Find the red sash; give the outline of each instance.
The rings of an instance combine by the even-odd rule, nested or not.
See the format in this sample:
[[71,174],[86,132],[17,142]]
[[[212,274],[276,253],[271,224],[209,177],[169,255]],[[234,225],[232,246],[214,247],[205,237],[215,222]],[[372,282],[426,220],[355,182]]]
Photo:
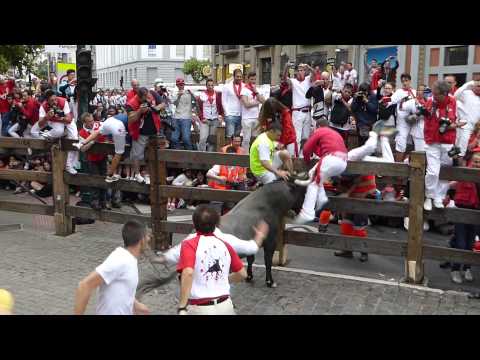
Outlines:
[[255,99],[257,94],[255,90],[254,92],[253,86],[249,83],[245,84],[245,87],[251,91],[252,93],[253,98]]
[[215,97],[215,91],[212,91],[211,94],[208,90],[204,92],[207,94],[208,98],[208,102],[212,105]]
[[241,93],[242,83],[241,83],[237,86],[234,82],[232,83],[234,92],[236,95],[239,100],[241,97]]

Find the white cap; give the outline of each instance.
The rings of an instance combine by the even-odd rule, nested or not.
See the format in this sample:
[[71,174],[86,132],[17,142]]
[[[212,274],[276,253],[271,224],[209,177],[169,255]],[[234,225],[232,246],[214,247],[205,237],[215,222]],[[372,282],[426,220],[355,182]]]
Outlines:
[[165,84],[164,83],[163,79],[162,78],[159,78],[155,79],[154,85],[156,86],[160,84],[161,85]]

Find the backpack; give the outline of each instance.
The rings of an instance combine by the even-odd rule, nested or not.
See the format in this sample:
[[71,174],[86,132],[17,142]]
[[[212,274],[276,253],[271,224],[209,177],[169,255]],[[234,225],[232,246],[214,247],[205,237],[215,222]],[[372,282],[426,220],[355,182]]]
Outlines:
[[336,100],[333,107],[331,111],[331,116],[330,121],[335,125],[341,126],[345,125],[348,121],[350,114],[350,113],[349,109],[345,106],[341,100]]

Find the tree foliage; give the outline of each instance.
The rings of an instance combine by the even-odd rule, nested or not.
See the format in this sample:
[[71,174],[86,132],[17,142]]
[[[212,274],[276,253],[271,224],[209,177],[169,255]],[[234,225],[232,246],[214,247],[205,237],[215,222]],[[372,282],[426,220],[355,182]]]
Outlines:
[[34,70],[35,63],[38,57],[45,47],[42,45],[0,45],[0,73],[6,72],[9,68],[14,67],[19,73],[21,77],[24,75],[24,71],[28,72]]
[[183,73],[187,75],[191,75],[194,81],[198,83],[208,78],[203,74],[203,68],[208,65],[211,65],[209,61],[207,60],[199,60],[195,58],[189,58],[191,59],[185,61],[184,64],[183,69]]

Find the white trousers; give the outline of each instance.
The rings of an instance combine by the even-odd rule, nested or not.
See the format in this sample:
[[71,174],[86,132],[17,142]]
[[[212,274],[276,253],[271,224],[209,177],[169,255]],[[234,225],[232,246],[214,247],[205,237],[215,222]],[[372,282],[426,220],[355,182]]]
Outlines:
[[[198,147],[200,151],[207,151],[207,141],[209,136],[211,135],[215,135],[216,130],[219,122],[217,118],[212,120],[206,119],[206,123],[200,122],[199,123],[199,140]],[[209,144],[208,147],[208,151],[215,151],[214,146]]]
[[188,307],[188,315],[236,315],[235,310],[234,312],[233,304],[230,298],[218,304],[206,306],[190,305]]
[[[20,138],[20,136],[17,132],[20,126],[17,122],[16,124],[15,124],[9,128],[8,133],[11,137],[18,138]],[[27,127],[24,132],[23,135],[24,138],[30,138],[32,137],[31,132],[32,127],[29,123],[27,126]]]
[[[314,180],[308,185],[302,209],[299,215],[309,220],[313,220],[315,216],[315,209],[319,209],[328,202],[328,198],[325,192],[323,184],[325,181],[332,177],[337,176],[344,172],[347,166],[347,162],[337,156],[327,155],[322,159],[320,171],[320,175],[321,179],[318,185]],[[316,166],[308,173],[312,174],[312,170],[316,168]]]
[[[48,121],[48,125],[52,128],[45,135],[41,135],[40,132],[39,122],[36,122],[31,129],[31,134],[33,138],[43,138],[52,139],[59,138],[65,136],[67,139],[78,140],[78,132],[76,122],[72,120],[69,124]],[[66,166],[67,169],[77,167],[79,164],[79,155],[78,151],[68,151],[67,155]]]
[[456,133],[456,146],[460,148],[461,153],[458,155],[464,157],[468,146],[468,142],[471,135],[473,131],[473,127],[468,124],[461,128],[457,128]]
[[[397,127],[398,133],[395,139],[396,147],[396,151],[402,153],[406,152],[407,142],[408,136],[412,135],[413,140],[415,148],[415,151],[424,151],[424,145],[425,143],[423,139],[419,137],[422,132],[423,125],[419,124],[411,125],[407,123],[404,117],[398,115],[397,120]],[[417,136],[414,136],[415,133]]]
[[258,122],[257,118],[242,118],[241,122],[243,135],[242,148],[247,149],[251,148],[250,147],[250,143],[251,137],[256,135],[255,127],[256,127]]
[[[298,148],[300,153],[301,139],[308,139],[310,135],[311,127],[311,121],[310,112],[292,111],[292,120],[296,135],[296,139]],[[302,158],[301,154],[299,154]]]
[[348,152],[348,161],[359,161],[386,162],[391,163],[395,162],[391,147],[389,142],[389,138],[384,136],[380,136],[380,143],[381,157],[369,156],[376,151],[378,144],[378,135],[374,132],[370,132],[368,139],[362,147],[355,148]]
[[441,165],[452,165],[452,159],[448,156],[448,152],[454,146],[451,144],[436,144],[425,145],[427,165],[425,180],[425,191],[426,197],[438,201],[442,201],[445,197],[449,187],[448,181],[439,181],[439,176]]

